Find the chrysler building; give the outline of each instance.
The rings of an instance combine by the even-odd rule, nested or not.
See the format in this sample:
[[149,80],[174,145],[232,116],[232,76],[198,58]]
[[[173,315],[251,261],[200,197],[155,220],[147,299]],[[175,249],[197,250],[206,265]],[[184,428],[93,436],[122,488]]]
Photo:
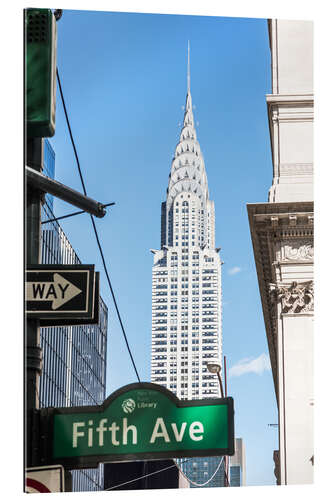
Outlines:
[[188,53],[187,86],[187,95],[183,123],[178,143],[172,160],[166,197],[161,208],[161,249],[151,250],[154,255],[152,279],[152,338],[151,381],[169,389],[181,399],[196,399],[220,397],[217,375],[208,372],[206,365],[209,360],[219,360],[221,365],[222,353],[222,302],[220,249],[215,247],[215,217],[214,202],[210,200],[204,160],[196,134],[190,87],[190,70]]

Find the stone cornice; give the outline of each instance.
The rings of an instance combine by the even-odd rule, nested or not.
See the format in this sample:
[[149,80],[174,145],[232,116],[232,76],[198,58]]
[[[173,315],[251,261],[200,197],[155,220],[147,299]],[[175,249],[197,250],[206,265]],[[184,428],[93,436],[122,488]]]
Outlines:
[[313,201],[296,201],[294,202],[289,202],[269,203],[265,202],[259,203],[254,203],[247,204],[248,212],[252,214],[265,215],[273,215],[277,214],[283,216],[289,215],[289,213],[294,215],[308,213],[313,213]]
[[314,118],[313,117],[314,97],[313,93],[295,94],[290,93],[290,94],[266,94],[267,113],[269,126],[273,166],[274,164],[274,148],[275,144],[273,130],[279,122],[312,122]]
[[[276,283],[275,267],[281,263],[311,263],[313,258],[313,247],[308,243],[313,241],[313,202],[286,202],[282,203],[268,203],[248,204],[247,207],[252,241],[265,324],[276,395],[278,394],[277,368],[277,333],[276,329],[277,325],[276,308],[272,304],[272,284]],[[281,253],[277,263],[277,254],[283,243],[285,250]],[[302,308],[302,313],[309,313]],[[296,311],[289,311],[292,315]],[[296,313],[301,313],[297,308]]]
[[291,94],[266,94],[266,101],[268,105],[275,104],[282,105],[287,104],[289,105],[294,103],[297,104],[308,104],[313,105],[314,101],[314,93],[295,94],[289,93]]

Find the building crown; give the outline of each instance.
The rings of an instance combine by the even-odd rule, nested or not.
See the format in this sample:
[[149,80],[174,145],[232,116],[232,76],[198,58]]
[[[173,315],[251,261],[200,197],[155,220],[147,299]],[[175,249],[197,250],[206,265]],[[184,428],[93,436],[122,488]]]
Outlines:
[[167,192],[167,205],[170,209],[177,194],[181,192],[192,192],[197,193],[203,205],[209,198],[208,185],[204,161],[197,138],[194,122],[192,99],[190,87],[190,49],[188,45],[187,82],[187,89],[186,102],[182,128],[180,134],[180,138],[175,150],[175,153],[172,161]]

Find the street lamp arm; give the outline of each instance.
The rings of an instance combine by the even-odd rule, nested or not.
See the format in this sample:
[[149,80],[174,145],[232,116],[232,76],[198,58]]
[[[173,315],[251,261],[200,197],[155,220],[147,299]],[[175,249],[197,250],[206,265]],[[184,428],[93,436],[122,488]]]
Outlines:
[[224,393],[223,389],[222,378],[220,372],[217,373],[219,382],[220,390],[221,397],[224,398]]

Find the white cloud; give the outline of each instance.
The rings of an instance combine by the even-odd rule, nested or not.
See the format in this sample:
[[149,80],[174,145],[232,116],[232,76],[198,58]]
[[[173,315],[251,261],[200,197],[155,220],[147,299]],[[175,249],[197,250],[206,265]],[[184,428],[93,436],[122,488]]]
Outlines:
[[241,270],[241,268],[237,266],[235,266],[228,270],[228,273],[229,275],[233,275],[239,273]]
[[267,354],[263,353],[258,357],[254,359],[248,358],[242,359],[229,369],[229,377],[240,376],[249,373],[254,373],[260,375],[265,371],[271,370],[270,360]]

